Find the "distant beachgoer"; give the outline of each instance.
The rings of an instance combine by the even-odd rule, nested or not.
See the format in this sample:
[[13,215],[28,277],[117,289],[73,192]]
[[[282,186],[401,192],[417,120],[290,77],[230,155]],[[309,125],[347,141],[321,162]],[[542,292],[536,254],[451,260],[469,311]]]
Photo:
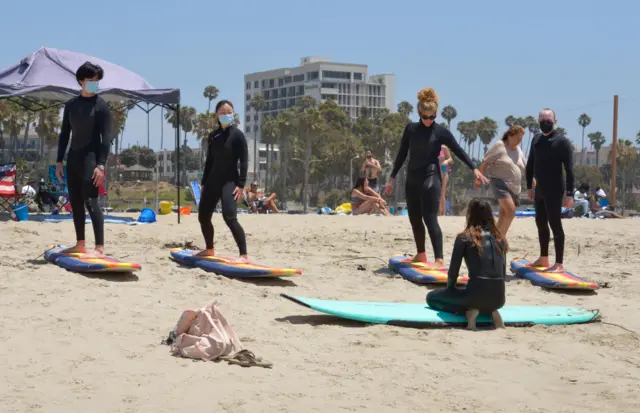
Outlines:
[[380,163],[377,159],[373,158],[371,151],[367,151],[365,155],[365,160],[361,168],[361,173],[367,178],[369,187],[375,191],[379,193],[378,180],[378,175],[382,170]]
[[351,205],[352,215],[377,214],[390,215],[386,207],[387,203],[379,194],[369,187],[366,177],[361,177],[357,179],[351,193]]
[[450,174],[451,170],[451,166],[453,163],[453,159],[450,152],[446,146],[442,144],[441,150],[438,157],[441,169],[442,185],[440,200],[439,215],[446,215],[446,193],[449,181]]
[[[523,174],[525,174],[526,162],[524,155],[519,146],[526,132],[521,126],[513,125],[504,134],[501,139],[489,148],[479,169],[484,174],[486,169],[486,174],[490,181],[490,186],[499,204],[497,228],[505,238],[510,227],[515,217],[516,208],[519,204],[519,195],[521,191],[521,183]],[[476,189],[480,186],[480,181],[476,180],[475,185]]]
[[[465,230],[456,237],[448,271],[448,280],[446,288],[429,292],[426,298],[427,304],[434,310],[466,315],[469,329],[476,329],[476,318],[480,313],[491,315],[495,327],[500,328],[504,327],[503,321],[498,311],[505,303],[506,252],[508,248],[506,241],[496,226],[490,204],[486,200],[474,199],[468,205]],[[469,273],[469,280],[466,288],[462,289],[455,288],[463,258]]]
[[278,213],[280,212],[277,206],[277,194],[273,193],[268,197],[265,196],[264,192],[258,190],[258,181],[253,181],[249,189],[245,189],[244,196],[244,204],[256,213],[270,211],[274,213]]
[[589,196],[589,191],[590,187],[588,183],[583,183],[574,193],[573,197],[574,199],[574,212],[577,211],[577,207],[581,207],[582,216],[587,217],[589,216],[590,209]]

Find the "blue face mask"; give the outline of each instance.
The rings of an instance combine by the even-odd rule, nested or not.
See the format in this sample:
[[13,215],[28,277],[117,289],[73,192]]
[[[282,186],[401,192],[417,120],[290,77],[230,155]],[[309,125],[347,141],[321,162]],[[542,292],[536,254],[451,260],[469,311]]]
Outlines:
[[219,118],[219,122],[224,126],[227,126],[233,123],[234,119],[234,115],[232,114],[225,114],[223,115],[219,115],[218,120]]
[[92,93],[95,94],[98,90],[99,86],[99,82],[97,81],[87,81],[85,84],[85,89],[88,93]]

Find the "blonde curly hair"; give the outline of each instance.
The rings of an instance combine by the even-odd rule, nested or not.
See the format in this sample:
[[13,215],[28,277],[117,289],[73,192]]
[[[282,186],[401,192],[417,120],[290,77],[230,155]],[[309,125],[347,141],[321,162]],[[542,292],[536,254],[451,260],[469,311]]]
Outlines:
[[424,111],[436,113],[438,110],[439,102],[439,98],[433,88],[429,87],[425,87],[417,93],[418,103],[417,107],[419,113],[426,112]]

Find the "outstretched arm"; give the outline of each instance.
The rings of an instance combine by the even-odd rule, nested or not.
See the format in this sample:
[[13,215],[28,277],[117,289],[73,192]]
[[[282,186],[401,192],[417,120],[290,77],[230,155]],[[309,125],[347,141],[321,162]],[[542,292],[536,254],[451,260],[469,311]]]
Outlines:
[[443,127],[441,134],[442,143],[450,149],[469,169],[474,170],[475,168],[471,159],[466,153],[460,146],[451,132],[447,129]]
[[454,246],[449,265],[448,275],[447,288],[455,288],[459,274],[460,269],[464,255],[467,243],[461,236],[457,236],[455,241]]
[[536,142],[536,138],[534,138],[531,144],[531,148],[529,154],[526,166],[526,179],[527,189],[532,189],[533,186],[534,172],[535,153],[534,146]]
[[67,149],[70,137],[71,129],[68,110],[66,104],[63,111],[63,118],[59,138],[57,158],[57,163],[62,163]]
[[405,161],[409,150],[409,140],[410,136],[409,128],[411,124],[408,124],[405,128],[402,137],[400,146],[390,177],[391,179],[395,179],[395,178]]
[[245,187],[248,168],[248,147],[246,139],[244,133],[238,131],[239,133],[236,137],[234,152],[237,160],[238,159],[240,165],[239,176],[237,184],[238,187],[243,188]]
[[211,170],[213,162],[212,148],[211,141],[211,133],[208,138],[207,152],[204,171],[203,170],[203,175],[201,183],[201,185],[205,185],[206,180]]
[[572,196],[574,188],[574,183],[573,160],[573,147],[570,141],[567,138],[565,144],[565,149],[563,154],[562,161],[564,167],[566,179],[566,196]]
[[99,151],[97,159],[97,166],[106,165],[107,158],[109,154],[110,149],[113,138],[113,120],[111,110],[107,104],[103,103],[100,108],[99,112],[100,118],[100,128],[101,142],[99,147]]

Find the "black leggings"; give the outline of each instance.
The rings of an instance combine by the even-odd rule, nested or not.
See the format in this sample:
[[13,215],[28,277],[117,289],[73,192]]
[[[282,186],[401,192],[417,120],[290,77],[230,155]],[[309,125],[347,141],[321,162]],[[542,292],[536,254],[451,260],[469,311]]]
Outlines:
[[536,193],[535,200],[535,221],[537,226],[540,246],[540,255],[548,258],[549,252],[550,232],[549,225],[553,233],[556,258],[556,263],[562,264],[563,262],[565,237],[561,219],[561,212],[564,196],[563,191],[550,192],[549,195],[545,195]]
[[428,293],[426,299],[428,306],[434,310],[448,312],[456,314],[464,314],[467,310],[474,309],[478,310],[484,314],[489,314],[503,307],[505,303],[505,283],[504,279],[486,279],[476,278],[470,280],[465,289],[449,288],[435,290]]
[[442,184],[441,179],[441,175],[437,165],[431,165],[425,169],[414,171],[408,171],[406,186],[406,200],[409,219],[411,224],[418,253],[425,253],[425,223],[427,228],[434,252],[435,259],[443,259],[443,237],[441,229],[438,222],[438,213],[440,204],[441,188]]
[[98,188],[93,183],[93,174],[97,165],[95,153],[82,151],[70,151],[68,155],[67,164],[67,182],[70,202],[77,241],[85,241],[85,222],[86,218],[85,207],[89,213],[94,231],[96,245],[100,246],[104,246],[104,217],[98,201]]
[[239,249],[240,255],[247,255],[247,250],[245,233],[237,218],[237,204],[233,194],[236,184],[232,180],[221,184],[210,183],[202,187],[198,216],[207,249],[214,249],[214,228],[211,221],[214,210],[218,202],[221,201],[223,219],[231,231],[237,245]]

